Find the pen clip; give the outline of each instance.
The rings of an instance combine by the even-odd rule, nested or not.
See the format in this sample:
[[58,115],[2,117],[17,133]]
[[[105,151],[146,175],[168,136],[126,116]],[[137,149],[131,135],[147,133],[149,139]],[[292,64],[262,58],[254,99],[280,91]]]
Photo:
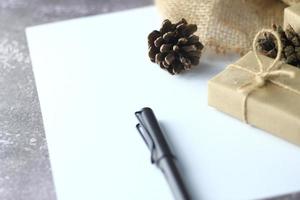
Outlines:
[[136,127],[138,131],[142,137],[144,141],[149,149],[151,153],[151,162],[152,164],[155,163],[155,144],[149,132],[145,126],[144,125],[143,120],[140,115],[142,113],[139,111],[135,113],[135,114],[140,123],[137,124]]

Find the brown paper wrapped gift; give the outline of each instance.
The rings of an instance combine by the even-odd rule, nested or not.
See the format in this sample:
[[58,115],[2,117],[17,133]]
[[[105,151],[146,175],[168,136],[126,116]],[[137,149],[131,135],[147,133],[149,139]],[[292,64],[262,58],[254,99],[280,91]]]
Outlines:
[[295,31],[299,33],[300,31],[300,3],[299,3],[292,6],[288,7],[284,9],[284,25],[285,29],[289,23],[295,30]]
[[[209,81],[208,86],[208,99],[209,105],[238,119],[243,120],[252,125],[267,131],[290,142],[300,146],[300,70],[290,65],[284,64],[262,55],[258,56],[256,52],[250,51],[233,65],[229,65],[225,70]],[[279,66],[280,63],[280,68],[270,71],[267,69],[273,64]],[[261,80],[259,74],[268,78],[262,79]],[[260,73],[260,70],[263,65],[264,71]],[[280,53],[276,57],[280,59]],[[261,60],[262,65],[258,64]],[[269,73],[267,76],[265,72]]]

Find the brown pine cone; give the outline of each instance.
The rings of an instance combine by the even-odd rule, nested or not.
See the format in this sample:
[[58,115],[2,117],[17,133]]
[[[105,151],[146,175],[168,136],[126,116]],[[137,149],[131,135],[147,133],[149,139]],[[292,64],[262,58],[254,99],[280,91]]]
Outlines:
[[[295,31],[289,24],[286,30],[285,30],[280,26],[273,25],[273,30],[277,32],[279,35],[283,46],[282,59],[285,63],[293,65],[299,68],[300,68],[300,35],[297,33]],[[259,39],[258,44],[258,50],[263,54],[269,57],[274,58],[276,57],[277,53],[277,44],[273,35],[266,33],[263,37]]]
[[155,63],[159,64],[161,68],[166,70],[173,75],[189,69],[194,65],[198,65],[202,50],[203,46],[199,41],[199,37],[193,34],[197,31],[197,26],[194,24],[188,24],[186,20],[184,19],[173,25],[169,20],[163,20],[162,27],[159,31],[155,30],[149,34],[148,38],[149,54],[150,60]]

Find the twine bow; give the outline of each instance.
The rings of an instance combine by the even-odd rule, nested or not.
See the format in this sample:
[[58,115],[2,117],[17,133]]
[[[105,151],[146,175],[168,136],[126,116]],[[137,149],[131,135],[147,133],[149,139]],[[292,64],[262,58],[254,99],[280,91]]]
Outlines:
[[[284,63],[280,61],[282,52],[282,44],[278,33],[270,29],[264,29],[257,33],[253,41],[252,48],[259,66],[259,71],[255,72],[247,69],[239,65],[233,64],[228,66],[237,68],[248,72],[254,75],[253,80],[241,86],[238,90],[245,94],[243,101],[243,118],[246,123],[248,123],[247,104],[248,99],[252,92],[259,88],[264,87],[268,81],[281,87],[292,91],[300,94],[300,92],[281,83],[272,79],[281,76],[286,76],[290,78],[294,78],[296,72],[279,68]],[[258,44],[259,36],[264,33],[268,33],[272,34],[275,38],[277,42],[277,55],[275,59],[268,67],[264,67],[261,58],[259,57],[256,45]]]

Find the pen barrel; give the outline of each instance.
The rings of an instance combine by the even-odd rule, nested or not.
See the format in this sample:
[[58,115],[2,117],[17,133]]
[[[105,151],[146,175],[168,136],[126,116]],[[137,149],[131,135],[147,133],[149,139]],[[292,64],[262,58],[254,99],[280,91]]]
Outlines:
[[157,165],[161,169],[164,174],[176,200],[191,200],[187,189],[182,176],[178,167],[177,162],[173,155],[161,130],[157,120],[151,108],[144,108],[135,114],[140,122],[140,123],[137,127],[140,133],[145,141],[151,152],[151,161]]
[[158,162],[157,165],[162,171],[165,176],[173,194],[176,200],[191,200],[185,183],[184,182],[182,175],[181,173],[180,175],[180,171],[178,168],[177,162],[174,158],[170,157],[163,157],[165,158],[161,158]]

